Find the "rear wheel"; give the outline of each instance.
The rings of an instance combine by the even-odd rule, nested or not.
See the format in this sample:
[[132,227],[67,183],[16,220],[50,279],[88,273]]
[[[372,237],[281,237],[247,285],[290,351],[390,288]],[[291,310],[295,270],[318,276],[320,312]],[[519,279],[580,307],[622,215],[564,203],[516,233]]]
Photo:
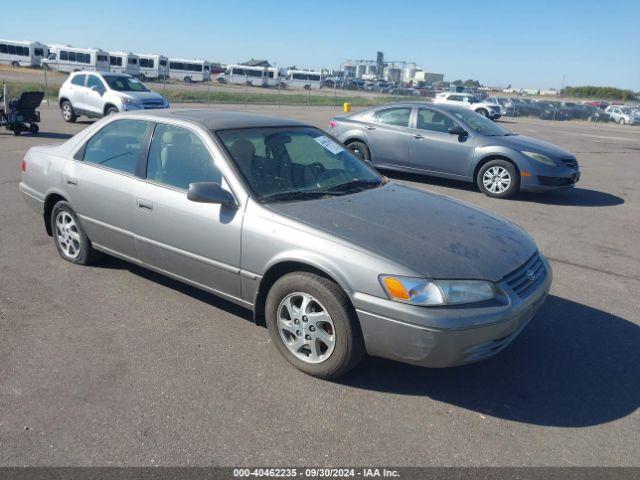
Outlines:
[[61,257],[69,262],[84,265],[88,265],[96,261],[101,256],[98,252],[94,250],[88,238],[84,232],[79,222],[75,213],[67,201],[59,201],[54,206],[51,213],[50,223],[55,245]]
[[115,114],[119,112],[119,111],[115,106],[111,106],[107,108],[105,112],[105,116],[107,116]]
[[310,375],[327,379],[336,378],[344,374],[360,362],[365,352],[361,332],[352,308],[345,294],[338,285],[326,278],[309,272],[295,272],[283,276],[273,285],[268,294],[266,304],[266,321],[271,339],[277,349],[293,366]]
[[352,154],[358,158],[365,161],[370,162],[371,160],[370,152],[367,146],[364,142],[354,141],[350,143],[349,142],[348,147]]
[[474,111],[479,114],[485,116],[483,117],[487,117],[489,116],[489,112],[485,109],[479,109]]
[[61,112],[64,120],[71,123],[75,122],[77,120],[77,116],[70,102],[66,100],[62,102],[61,107]]
[[490,197],[497,198],[509,198],[516,194],[519,190],[519,178],[515,166],[510,162],[503,160],[492,160],[482,166],[477,177],[477,185],[481,192]]
[[140,73],[138,76],[139,80],[142,81],[146,81],[146,75],[144,73]]
[[188,76],[184,77],[184,83],[185,83],[189,84],[192,83],[192,78]]

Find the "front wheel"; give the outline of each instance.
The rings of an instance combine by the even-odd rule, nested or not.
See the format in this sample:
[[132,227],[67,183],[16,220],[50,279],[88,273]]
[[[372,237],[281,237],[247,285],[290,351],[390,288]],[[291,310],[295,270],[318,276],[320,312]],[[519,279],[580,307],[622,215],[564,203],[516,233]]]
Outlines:
[[268,294],[265,308],[267,325],[271,339],[278,351],[296,368],[310,375],[326,379],[337,378],[353,368],[360,362],[365,353],[362,335],[353,310],[345,293],[335,283],[324,277],[308,272],[295,272],[283,276],[273,285]]
[[624,118],[620,118],[619,120],[619,124],[621,125],[625,125],[625,121]]
[[355,141],[348,144],[348,148],[353,155],[362,160],[369,162],[371,161],[371,157],[370,152],[366,144],[359,141]]
[[483,116],[488,118],[489,114],[489,112],[485,109],[479,109],[475,112]]
[[94,250],[89,239],[84,232],[75,213],[67,201],[59,201],[54,206],[51,213],[50,223],[55,245],[61,257],[69,262],[84,265],[88,265],[96,261],[101,256],[98,252]]
[[77,116],[70,102],[66,100],[61,103],[61,111],[63,118],[67,122],[72,123],[77,120]]
[[192,82],[192,78],[188,76],[184,77],[184,83],[189,84],[193,83]]
[[510,162],[503,160],[492,160],[482,166],[477,177],[477,185],[481,192],[490,197],[497,198],[509,198],[516,194],[519,190],[519,178],[515,166]]
[[119,112],[119,111],[116,107],[112,106],[111,106],[106,110],[105,115],[107,116],[115,114]]

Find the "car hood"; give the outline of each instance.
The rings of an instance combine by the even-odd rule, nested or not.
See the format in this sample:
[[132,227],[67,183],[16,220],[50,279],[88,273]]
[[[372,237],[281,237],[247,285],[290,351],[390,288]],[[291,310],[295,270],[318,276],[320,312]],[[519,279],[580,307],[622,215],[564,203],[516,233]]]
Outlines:
[[538,250],[535,243],[524,230],[512,223],[487,212],[447,197],[389,182],[386,186],[344,196],[298,202],[267,204],[268,208],[283,216],[290,218],[363,248],[428,277],[435,278],[482,279],[497,281],[523,264]]
[[118,92],[118,96],[119,95],[124,98],[128,98],[140,101],[151,100],[161,100],[164,98],[159,94],[152,91],[148,92]]
[[492,144],[498,143],[498,145],[520,151],[530,151],[543,154],[548,156],[563,157],[574,156],[572,153],[551,143],[530,137],[519,135],[509,135],[511,136],[493,137],[487,137],[487,144],[491,143]]

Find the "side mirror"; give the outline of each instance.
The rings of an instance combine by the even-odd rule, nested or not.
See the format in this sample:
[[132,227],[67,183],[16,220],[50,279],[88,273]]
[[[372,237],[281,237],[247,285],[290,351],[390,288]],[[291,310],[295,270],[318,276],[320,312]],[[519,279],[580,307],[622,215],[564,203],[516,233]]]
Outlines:
[[189,184],[187,195],[187,198],[192,202],[218,204],[225,206],[235,206],[236,204],[235,200],[232,195],[221,187],[218,183],[210,182],[195,182]]
[[448,129],[448,133],[453,135],[464,136],[468,136],[468,132],[461,126],[460,125],[456,125]]
[[95,86],[91,86],[90,89],[91,90],[98,93],[101,97],[103,93],[103,89],[98,86],[94,85]]

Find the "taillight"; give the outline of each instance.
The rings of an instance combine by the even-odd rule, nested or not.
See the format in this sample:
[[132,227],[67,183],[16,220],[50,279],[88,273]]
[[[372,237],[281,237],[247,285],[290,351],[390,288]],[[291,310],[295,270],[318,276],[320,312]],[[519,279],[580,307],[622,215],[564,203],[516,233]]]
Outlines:
[[330,120],[329,123],[329,127],[332,128],[336,127],[338,124],[334,120]]
[[26,162],[23,158],[21,168],[22,172],[26,172]]

